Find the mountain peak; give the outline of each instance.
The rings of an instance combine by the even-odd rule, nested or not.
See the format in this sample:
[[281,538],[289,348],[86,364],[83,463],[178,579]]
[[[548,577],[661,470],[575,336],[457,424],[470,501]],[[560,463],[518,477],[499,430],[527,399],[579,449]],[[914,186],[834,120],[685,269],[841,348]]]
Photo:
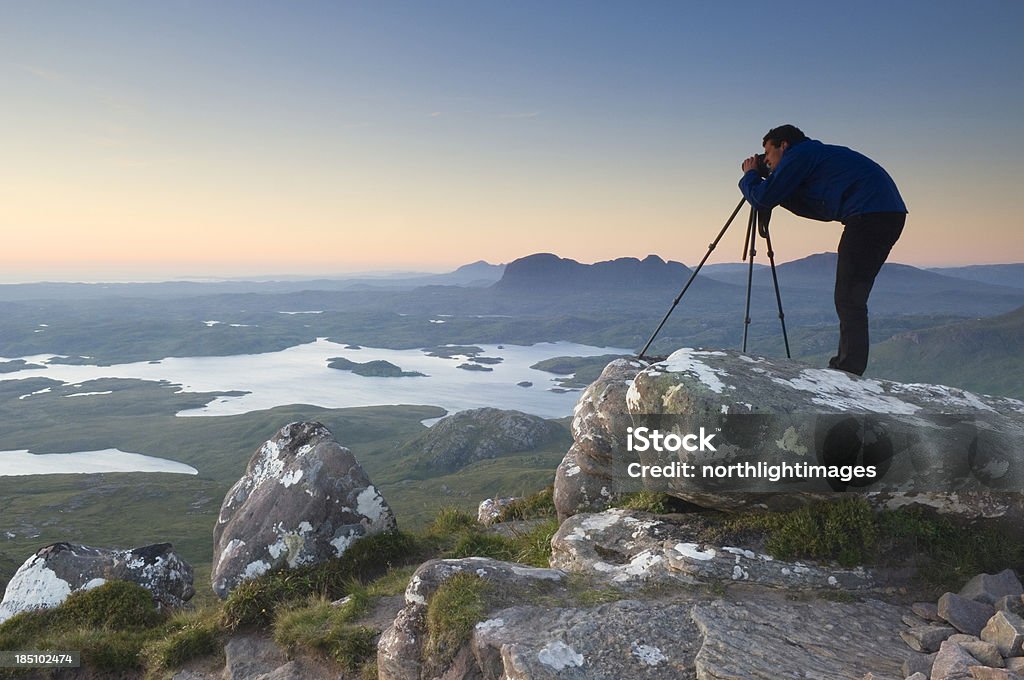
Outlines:
[[588,265],[549,253],[538,253],[515,260],[507,265],[503,277],[496,285],[501,289],[574,288],[602,289],[613,288],[660,287],[670,284],[677,285],[689,274],[689,269],[679,262],[667,261],[656,255],[649,255],[642,260],[634,257],[624,257]]

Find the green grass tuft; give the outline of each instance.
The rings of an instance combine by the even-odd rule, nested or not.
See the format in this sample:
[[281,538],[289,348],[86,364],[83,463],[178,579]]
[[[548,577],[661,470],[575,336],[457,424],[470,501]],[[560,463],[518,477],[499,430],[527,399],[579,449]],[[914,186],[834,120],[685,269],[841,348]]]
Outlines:
[[464,529],[474,527],[478,524],[476,518],[469,513],[456,507],[448,506],[439,510],[433,521],[425,532],[429,535],[440,537],[448,536],[459,532]]
[[399,595],[403,594],[408,584],[418,565],[409,565],[402,567],[395,567],[391,569],[384,575],[367,585],[368,594],[372,597],[382,597]]
[[427,653],[440,668],[447,666],[457,653],[460,647],[469,639],[475,625],[483,619],[488,609],[487,596],[492,586],[474,574],[460,572],[443,583],[434,594],[427,606]]
[[513,540],[502,535],[486,533],[478,530],[464,530],[458,537],[453,548],[445,552],[445,558],[486,557],[504,561],[513,561],[517,551]]
[[349,598],[344,604],[336,605],[325,599],[310,598],[304,606],[280,610],[273,624],[274,640],[291,651],[301,648],[330,657],[351,671],[357,669],[376,652],[375,642],[377,633],[370,628],[350,625],[368,608],[369,598],[367,589],[354,583],[350,588]]
[[774,517],[775,525],[767,544],[768,552],[781,559],[792,559],[803,557],[820,560],[834,560],[845,566],[854,566],[870,560],[876,551],[878,532],[875,513],[864,498],[853,496],[834,502],[807,506]]
[[530,530],[513,538],[513,543],[516,549],[514,561],[538,567],[549,567],[552,551],[551,540],[560,527],[557,518],[552,517]]
[[214,655],[219,655],[222,651],[226,633],[220,622],[220,611],[219,606],[198,611],[182,612],[172,617],[168,622],[161,637],[145,646],[141,653],[150,674],[158,674],[175,669],[194,659]]
[[520,520],[546,518],[555,516],[556,512],[553,497],[553,485],[524,498],[517,499],[502,509],[495,521],[504,522]]
[[680,499],[666,493],[644,490],[623,496],[614,506],[625,509],[641,511],[656,514],[666,514],[690,511],[694,507]]
[[136,583],[120,580],[114,580],[89,590],[72,593],[59,608],[55,609],[58,619],[57,625],[79,626],[110,629],[127,629],[154,626],[163,621],[164,617],[157,609],[150,592]]

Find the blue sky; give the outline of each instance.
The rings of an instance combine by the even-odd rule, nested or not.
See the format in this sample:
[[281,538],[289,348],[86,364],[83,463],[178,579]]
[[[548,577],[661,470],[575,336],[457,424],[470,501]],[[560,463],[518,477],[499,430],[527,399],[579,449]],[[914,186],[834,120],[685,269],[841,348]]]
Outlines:
[[[1016,0],[883,3],[335,2],[3,3],[0,25],[0,125],[6,161],[0,170],[0,223],[9,246],[0,263],[8,279],[317,273],[385,268],[444,269],[478,259],[502,262],[535,252],[553,252],[583,261],[652,254],[694,264],[738,200],[739,165],[771,126],[792,121],[814,138],[855,148],[878,160],[895,178],[912,213],[892,259],[922,265],[1024,261],[1023,221],[1012,203],[1021,174],[1024,50],[1016,33],[1024,23],[1024,3]],[[776,249],[783,261],[834,248],[841,228],[779,214],[773,222]],[[740,234],[719,259],[737,260]]]

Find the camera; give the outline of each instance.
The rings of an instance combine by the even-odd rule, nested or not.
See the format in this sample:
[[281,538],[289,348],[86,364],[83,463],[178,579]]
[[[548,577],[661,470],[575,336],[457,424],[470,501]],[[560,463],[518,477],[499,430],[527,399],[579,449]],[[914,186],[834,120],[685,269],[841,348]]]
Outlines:
[[757,166],[757,171],[762,178],[767,178],[771,172],[771,168],[767,165],[766,160],[765,154],[756,154]]

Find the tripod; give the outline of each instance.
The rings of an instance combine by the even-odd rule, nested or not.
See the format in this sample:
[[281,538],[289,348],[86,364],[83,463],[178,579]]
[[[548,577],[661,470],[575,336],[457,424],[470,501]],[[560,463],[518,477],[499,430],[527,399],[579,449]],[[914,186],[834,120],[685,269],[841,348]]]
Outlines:
[[[756,253],[756,238],[758,234],[765,238],[778,308],[778,315],[780,320],[787,359],[791,357],[773,251],[769,231],[770,211],[758,211],[751,205],[745,238],[743,260],[747,261],[749,255],[743,342],[742,351],[746,353],[749,326],[751,321],[750,312],[753,266]],[[746,200],[742,198],[710,246],[707,252],[692,273],[670,308],[644,347],[638,355],[637,359],[643,359],[651,345],[711,254],[715,249],[744,204]]]

